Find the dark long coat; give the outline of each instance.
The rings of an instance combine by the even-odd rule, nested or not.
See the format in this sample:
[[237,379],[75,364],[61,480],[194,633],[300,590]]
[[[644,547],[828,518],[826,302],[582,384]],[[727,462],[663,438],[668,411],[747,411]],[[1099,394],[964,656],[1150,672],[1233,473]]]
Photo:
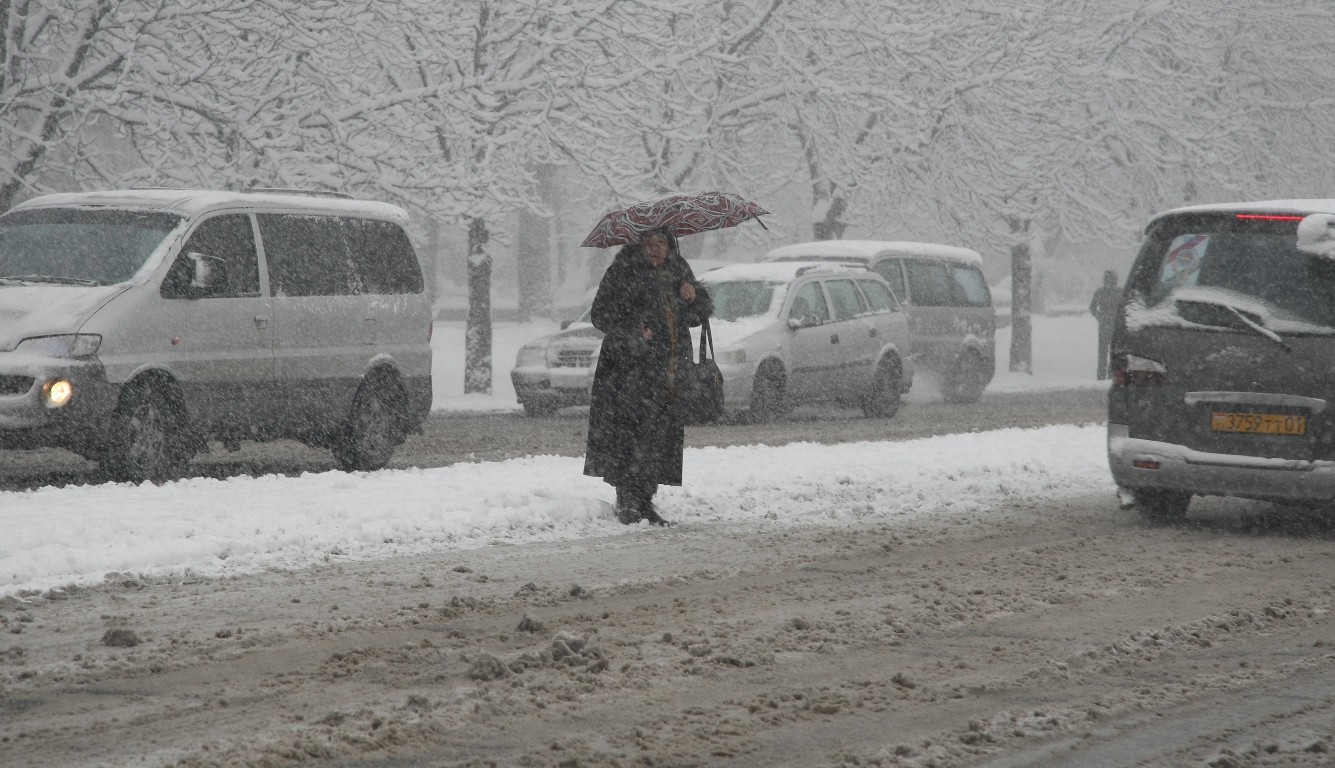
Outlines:
[[[638,246],[624,246],[602,278],[592,306],[591,319],[594,326],[605,333],[592,388],[585,475],[599,476],[616,487],[642,487],[648,484],[681,485],[684,428],[668,402],[669,324],[664,302],[664,284],[671,292],[678,327],[677,371],[683,371],[693,354],[689,327],[698,326],[712,314],[712,302],[707,291],[696,280],[688,264],[679,255],[674,241],[663,267],[668,279],[662,279]],[[696,299],[690,303],[680,299],[679,288],[686,281],[696,286]],[[651,340],[643,340],[642,325],[653,331]]]

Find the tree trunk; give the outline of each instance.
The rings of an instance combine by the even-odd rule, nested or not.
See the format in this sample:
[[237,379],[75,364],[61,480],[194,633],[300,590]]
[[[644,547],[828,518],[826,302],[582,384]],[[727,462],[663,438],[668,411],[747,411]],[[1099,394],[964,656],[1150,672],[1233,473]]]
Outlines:
[[470,223],[468,233],[468,279],[469,307],[465,343],[465,371],[464,392],[490,394],[492,390],[492,334],[490,293],[492,260],[487,251],[489,233],[483,218],[473,218]]
[[842,189],[824,174],[815,141],[803,125],[797,128],[812,185],[812,210],[813,236],[816,241],[841,239],[846,226],[842,219],[847,203]]
[[[520,315],[525,322],[535,316],[549,317],[553,315],[551,252],[552,220],[525,209],[518,213],[517,270]],[[538,168],[536,173],[538,197],[549,210],[553,209],[555,166],[543,165]]]
[[1031,287],[1031,255],[1029,243],[1022,243],[1011,247],[1012,268],[1012,331],[1009,369],[1013,372],[1032,373]]

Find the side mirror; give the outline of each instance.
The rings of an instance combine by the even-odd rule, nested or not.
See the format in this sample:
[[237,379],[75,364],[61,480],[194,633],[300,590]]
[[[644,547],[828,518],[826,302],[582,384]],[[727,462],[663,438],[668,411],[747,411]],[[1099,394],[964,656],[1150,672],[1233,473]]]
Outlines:
[[560,323],[560,330],[565,330],[574,322],[571,320],[562,320]]
[[1297,250],[1312,255],[1335,259],[1335,215],[1327,214],[1314,214],[1306,217],[1300,222],[1297,228]]
[[221,292],[227,285],[228,281],[227,263],[223,259],[197,252],[190,252],[185,255],[192,263],[192,275],[190,287],[195,294],[204,296],[211,295]]
[[789,328],[793,330],[798,330],[816,326],[820,324],[819,318],[812,314],[808,314],[800,317],[790,317],[788,321]]

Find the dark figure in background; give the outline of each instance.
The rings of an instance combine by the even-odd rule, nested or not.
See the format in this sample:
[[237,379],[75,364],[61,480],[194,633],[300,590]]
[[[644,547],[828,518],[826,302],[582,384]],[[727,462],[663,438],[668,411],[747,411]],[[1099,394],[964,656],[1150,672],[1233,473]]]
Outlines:
[[645,232],[639,244],[623,247],[604,274],[591,309],[592,324],[605,333],[592,386],[585,474],[602,478],[617,489],[617,518],[629,525],[643,519],[659,526],[668,524],[656,511],[651,501],[659,484],[681,485],[684,429],[674,409],[676,373],[693,359],[690,327],[698,326],[712,314],[712,300],[679,253],[675,237],[662,229]]
[[1098,324],[1098,351],[1097,380],[1105,380],[1109,378],[1109,357],[1113,328],[1120,302],[1121,295],[1116,271],[1110,270],[1104,272],[1104,285],[1095,291],[1090,306],[1090,312],[1096,317]]

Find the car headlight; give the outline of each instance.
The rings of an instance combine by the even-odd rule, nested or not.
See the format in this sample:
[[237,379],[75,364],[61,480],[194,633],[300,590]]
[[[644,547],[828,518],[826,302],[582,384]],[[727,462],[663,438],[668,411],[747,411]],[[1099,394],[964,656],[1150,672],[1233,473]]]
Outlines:
[[745,363],[747,358],[745,349],[741,348],[729,348],[719,352],[718,358],[720,362],[735,364]]
[[95,334],[65,334],[22,339],[14,352],[46,357],[61,358],[82,358],[92,356],[99,349],[102,337]]
[[522,368],[529,367],[545,367],[546,363],[546,352],[545,347],[522,347],[518,352],[516,362],[516,367]]

